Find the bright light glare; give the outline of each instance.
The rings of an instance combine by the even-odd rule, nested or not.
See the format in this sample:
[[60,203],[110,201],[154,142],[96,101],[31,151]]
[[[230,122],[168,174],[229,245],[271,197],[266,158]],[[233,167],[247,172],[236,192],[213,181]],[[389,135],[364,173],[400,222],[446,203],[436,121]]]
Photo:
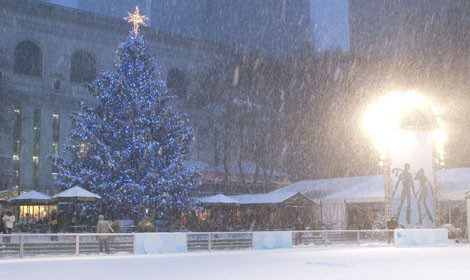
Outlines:
[[408,139],[403,139],[397,131],[404,129],[400,126],[402,126],[403,119],[411,113],[419,111],[427,114],[431,114],[436,124],[435,128],[431,130],[434,137],[434,144],[441,163],[444,155],[443,147],[447,137],[442,119],[439,116],[437,109],[426,97],[416,92],[392,92],[390,94],[377,99],[369,106],[365,113],[363,122],[364,128],[367,133],[371,138],[382,157],[386,156],[390,150],[391,144],[397,145],[401,145],[401,147],[406,148]]

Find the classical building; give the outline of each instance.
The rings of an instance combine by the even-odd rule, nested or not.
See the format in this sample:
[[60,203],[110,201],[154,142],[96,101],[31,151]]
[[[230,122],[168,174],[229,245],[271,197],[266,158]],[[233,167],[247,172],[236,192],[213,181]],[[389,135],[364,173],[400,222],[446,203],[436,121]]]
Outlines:
[[108,1],[84,0],[44,0],[44,1],[86,11],[119,18],[126,16],[128,11],[138,5],[149,18],[148,25],[165,32],[218,43],[245,51],[256,51],[265,57],[286,57],[301,52],[310,47],[311,40],[310,17],[309,5],[312,0],[278,0],[274,1],[232,0],[113,0],[111,5]]
[[[126,21],[62,6],[27,0],[0,0],[0,176],[0,188],[12,187],[29,188],[50,192],[55,172],[47,157],[53,154],[64,154],[63,146],[66,142],[71,125],[71,113],[78,108],[79,102],[90,99],[87,86],[100,71],[111,68],[120,41],[125,39],[131,27]],[[193,88],[199,88],[196,80],[192,78],[204,69],[212,68],[223,63],[235,63],[238,56],[230,49],[218,44],[158,31],[152,28],[144,28],[144,33],[151,46],[151,50],[157,55],[169,88],[176,91],[178,97],[184,100]]]

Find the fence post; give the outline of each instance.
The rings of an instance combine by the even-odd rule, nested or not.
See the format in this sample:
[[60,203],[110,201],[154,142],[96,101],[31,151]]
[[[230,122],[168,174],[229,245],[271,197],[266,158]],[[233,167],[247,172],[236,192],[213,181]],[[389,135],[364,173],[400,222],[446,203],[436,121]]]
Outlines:
[[132,233],[133,241],[133,252],[135,256],[136,253],[136,240],[135,233]]
[[75,255],[78,256],[80,251],[80,243],[79,238],[80,238],[78,234],[76,234],[75,237]]
[[325,231],[325,246],[328,246],[329,241],[328,243],[329,240],[328,239],[328,231]]
[[212,249],[212,244],[211,233],[208,233],[208,250],[211,251]]
[[23,258],[24,256],[24,235],[22,234],[20,235],[20,239],[19,250],[20,258]]
[[357,246],[360,246],[360,231],[357,231]]

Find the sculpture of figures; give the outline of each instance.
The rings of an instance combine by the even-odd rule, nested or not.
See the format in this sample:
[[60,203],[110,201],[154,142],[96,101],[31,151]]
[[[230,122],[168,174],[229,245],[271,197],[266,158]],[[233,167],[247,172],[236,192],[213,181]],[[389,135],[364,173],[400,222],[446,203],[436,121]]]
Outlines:
[[410,224],[411,216],[411,189],[416,198],[416,192],[414,187],[413,176],[409,171],[411,166],[407,163],[406,163],[403,170],[399,174],[397,182],[394,189],[393,196],[394,196],[397,189],[401,181],[402,185],[401,201],[398,208],[397,217],[399,218],[406,199],[407,204],[406,213],[406,218],[407,224]]
[[423,224],[422,217],[422,206],[424,207],[427,216],[430,221],[434,222],[431,212],[428,207],[427,204],[428,194],[428,190],[431,190],[431,193],[434,197],[434,192],[432,188],[432,185],[428,178],[426,177],[423,169],[420,169],[416,174],[415,179],[419,182],[418,199],[417,203],[418,213],[418,224],[421,225]]

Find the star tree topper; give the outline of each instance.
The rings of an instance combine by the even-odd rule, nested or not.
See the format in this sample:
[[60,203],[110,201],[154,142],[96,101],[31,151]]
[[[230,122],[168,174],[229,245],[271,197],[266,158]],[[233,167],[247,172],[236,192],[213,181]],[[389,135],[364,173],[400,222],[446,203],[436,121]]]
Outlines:
[[139,7],[137,5],[135,11],[132,15],[130,12],[129,12],[127,17],[125,18],[128,22],[133,24],[133,31],[135,35],[138,35],[139,29],[139,25],[141,25],[145,26],[145,22],[148,18],[144,15],[140,15]]

